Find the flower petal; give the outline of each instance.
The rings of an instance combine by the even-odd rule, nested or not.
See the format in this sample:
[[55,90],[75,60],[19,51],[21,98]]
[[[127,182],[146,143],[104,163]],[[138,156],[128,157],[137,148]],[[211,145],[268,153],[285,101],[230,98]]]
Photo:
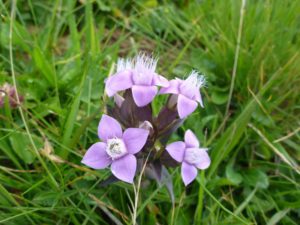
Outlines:
[[132,154],[136,154],[137,153],[142,149],[146,142],[149,134],[149,131],[144,129],[138,128],[129,128],[125,130],[123,136],[123,140],[126,146],[128,153]]
[[132,79],[134,84],[137,85],[144,85],[146,86],[151,85],[153,78],[154,74],[153,72],[148,70],[149,69],[142,68],[138,68],[140,69],[135,69],[133,72]]
[[200,105],[203,109],[204,107],[204,106],[200,91],[197,91],[195,94],[194,98],[193,99],[197,101],[197,103],[198,101]]
[[169,85],[170,86],[161,88],[159,93],[162,94],[172,93],[173,94],[178,94],[179,92],[179,86],[182,81],[183,80],[178,79],[174,79],[174,80],[169,81]]
[[101,140],[106,141],[107,139],[116,138],[121,138],[122,136],[122,130],[121,126],[118,121],[111,117],[104,114],[102,117],[98,126],[98,135]]
[[196,101],[190,99],[185,96],[180,94],[178,97],[177,108],[179,116],[182,119],[189,115],[196,109],[198,104],[197,103]]
[[182,162],[184,157],[185,149],[186,146],[184,142],[180,141],[176,142],[174,142],[166,146],[166,149],[173,159],[179,162]]
[[197,138],[193,132],[189,129],[185,132],[185,134],[184,139],[187,147],[199,147],[199,142]]
[[156,86],[144,86],[134,85],[132,88],[133,98],[135,102],[138,107],[142,107],[150,103],[154,98],[157,93],[158,89]]
[[125,70],[109,77],[106,82],[105,89],[106,92],[109,97],[111,97],[116,93],[119,91],[125,90],[129,88],[133,85],[132,82],[131,71],[129,70]]
[[97,169],[102,169],[106,167],[112,162],[111,158],[107,155],[106,150],[106,144],[102,142],[97,142],[90,147],[85,154],[81,162],[86,165],[92,168]]
[[153,85],[164,87],[168,87],[169,85],[169,81],[164,77],[158,74],[154,74],[152,82],[152,86]]
[[198,169],[202,169],[203,170],[209,167],[211,162],[210,158],[207,152],[207,149],[205,148],[199,148],[198,153],[199,151],[198,155],[199,153],[199,158],[200,158],[198,163],[195,165]]
[[144,54],[140,54],[136,57],[135,58],[135,65],[133,73],[133,78],[134,84],[139,85],[151,85],[155,71],[157,63],[157,58],[155,58],[149,55]]
[[112,162],[111,169],[112,173],[119,179],[126,182],[131,183],[133,183],[133,179],[135,175],[137,164],[136,156],[129,154],[125,156]]
[[179,89],[180,93],[186,96],[187,97],[192,99],[195,95],[198,91],[199,93],[199,87],[198,87],[195,85],[192,84],[197,81],[194,80],[194,81],[189,77],[180,84]]
[[195,166],[189,164],[185,162],[183,162],[182,165],[181,170],[181,174],[183,181],[185,185],[186,186],[192,182],[196,177],[198,172]]

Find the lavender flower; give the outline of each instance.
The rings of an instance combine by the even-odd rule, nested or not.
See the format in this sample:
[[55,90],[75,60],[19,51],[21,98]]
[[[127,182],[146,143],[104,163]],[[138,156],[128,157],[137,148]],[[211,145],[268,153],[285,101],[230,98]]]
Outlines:
[[160,94],[165,94],[169,93],[175,95],[171,96],[169,104],[171,107],[177,103],[177,110],[180,118],[182,119],[186,117],[192,113],[197,107],[199,102],[202,108],[203,106],[204,108],[201,95],[199,89],[204,85],[205,81],[204,77],[199,75],[196,71],[192,71],[186,80],[182,80],[177,78],[175,80],[171,80],[168,87],[164,87],[160,90]]
[[205,169],[209,167],[210,163],[210,159],[207,153],[207,148],[199,148],[199,142],[196,136],[191,130],[186,130],[184,138],[184,142],[180,141],[171,143],[172,144],[167,145],[166,149],[172,158],[178,162],[182,163],[181,174],[183,181],[186,186],[192,182],[196,178],[197,174],[197,169]]
[[[155,72],[157,63],[157,59],[144,54],[140,54],[132,59],[119,59],[117,65],[116,73],[108,78],[105,82],[105,91],[109,97],[114,97],[114,105],[109,104],[106,108],[108,115],[103,115],[98,126],[98,135],[101,141],[94,144],[90,147],[82,159],[82,163],[94,169],[103,169],[109,166],[111,167],[112,175],[100,183],[104,186],[120,180],[132,183],[136,173],[143,172],[142,168],[145,168],[145,176],[151,179],[155,179],[159,185],[165,184],[173,202],[174,200],[174,195],[171,176],[168,172],[167,167],[173,167],[178,166],[181,162],[181,173],[183,181],[186,186],[192,182],[196,177],[199,169],[206,169],[210,164],[210,159],[205,148],[200,148],[198,140],[192,131],[187,130],[184,137],[184,142],[180,141],[172,143],[167,145],[168,141],[173,133],[181,126],[185,118],[193,112],[199,104],[203,107],[203,103],[199,89],[203,86],[205,82],[204,77],[199,75],[196,71],[192,71],[186,80],[176,79],[169,81]],[[158,86],[162,87],[159,94],[170,94],[166,104],[160,110],[157,114],[153,112],[152,105],[150,104],[158,92]],[[125,129],[123,134],[121,126]]]
[[146,142],[150,131],[144,129],[138,128],[128,128],[122,134],[122,128],[118,121],[111,117],[103,114],[98,127],[98,136],[104,142],[98,142],[92,145],[88,150],[84,156],[82,162],[83,163],[88,166],[95,169],[101,169],[105,168],[111,164],[111,170],[115,177],[128,183],[132,183],[136,170],[137,164],[137,160],[134,154],[138,153],[142,149]]
[[168,80],[163,77],[155,72],[156,67],[157,63],[157,59],[148,56],[144,54],[140,54],[132,60],[130,59],[119,59],[117,65],[117,74],[113,75],[107,79],[105,89],[108,96],[111,97],[118,92],[131,88],[134,101],[138,107],[142,107],[152,102],[158,91],[157,86],[167,87],[169,84]]

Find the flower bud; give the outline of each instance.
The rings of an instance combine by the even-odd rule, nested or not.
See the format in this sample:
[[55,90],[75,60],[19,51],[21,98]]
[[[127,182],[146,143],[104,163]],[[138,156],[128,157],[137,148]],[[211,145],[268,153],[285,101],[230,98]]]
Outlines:
[[170,109],[175,108],[176,104],[177,106],[178,95],[173,94],[173,95],[170,96],[167,103],[167,107]]
[[120,95],[119,94],[115,94],[114,96],[114,100],[117,106],[120,108],[123,103],[125,99]]
[[152,135],[154,131],[153,128],[152,124],[148,121],[143,121],[145,122],[140,123],[139,128],[141,128],[149,131],[150,135]]
[[[7,83],[3,84],[5,85],[0,86],[0,108],[4,107],[5,99],[7,97],[9,102],[9,106],[12,108],[16,108],[18,104],[17,103],[17,94],[15,88],[11,85]],[[22,102],[23,102],[24,99],[23,96],[19,96],[19,101]]]

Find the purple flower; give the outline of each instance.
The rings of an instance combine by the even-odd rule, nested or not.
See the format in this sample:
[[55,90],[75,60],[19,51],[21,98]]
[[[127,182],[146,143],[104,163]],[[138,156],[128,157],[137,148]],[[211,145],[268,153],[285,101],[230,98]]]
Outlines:
[[172,158],[178,162],[182,163],[181,174],[183,181],[186,186],[192,182],[196,178],[197,174],[197,169],[205,169],[209,167],[210,163],[210,159],[207,153],[207,148],[199,148],[199,142],[196,136],[191,130],[186,130],[184,138],[184,142],[180,141],[171,143],[172,144],[167,145],[166,149]]
[[[197,108],[199,102],[202,108],[203,107],[204,107],[199,89],[204,85],[205,81],[204,76],[200,76],[196,71],[192,71],[191,73],[186,80],[182,80],[177,78],[174,80],[169,81],[169,85],[168,87],[164,87],[160,90],[160,94],[165,94],[170,93],[175,95],[176,96],[175,100],[177,103],[177,110],[180,118],[182,119],[184,118],[190,114]],[[172,95],[171,100],[174,101],[174,97]]]
[[144,54],[140,54],[132,60],[128,59],[119,59],[117,65],[117,73],[108,78],[106,82],[105,91],[110,98],[118,92],[131,88],[132,90],[133,98],[135,102],[138,107],[142,107],[148,104],[153,100],[156,95],[158,91],[157,86],[167,87],[169,84],[168,80],[154,72],[157,64],[157,60]]
[[149,131],[144,129],[138,128],[127,128],[123,134],[121,126],[114,118],[103,114],[98,127],[98,136],[104,142],[98,142],[92,145],[88,150],[84,156],[81,162],[90,167],[96,169],[101,169],[105,168],[111,164],[111,170],[114,175],[119,179],[129,183],[132,183],[136,171],[137,163],[136,157],[133,155],[140,151],[146,143]]

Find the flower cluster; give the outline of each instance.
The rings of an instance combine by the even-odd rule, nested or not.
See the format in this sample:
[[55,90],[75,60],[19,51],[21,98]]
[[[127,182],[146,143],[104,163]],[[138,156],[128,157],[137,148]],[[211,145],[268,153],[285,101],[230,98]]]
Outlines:
[[[112,107],[107,106],[107,115],[103,115],[98,126],[98,135],[101,141],[94,144],[89,148],[83,158],[82,163],[94,169],[103,169],[110,166],[113,177],[129,183],[133,182],[135,174],[142,169],[141,166],[146,162],[146,175],[161,181],[163,171],[167,171],[164,167],[176,166],[181,164],[181,173],[184,184],[188,185],[196,178],[198,169],[206,169],[210,164],[210,159],[207,153],[207,148],[201,148],[198,140],[194,133],[190,130],[185,131],[184,141],[179,141],[167,144],[171,135],[184,121],[184,119],[196,110],[198,103],[203,108],[203,101],[200,93],[200,89],[205,83],[204,77],[193,70],[185,81],[178,78],[169,81],[165,78],[156,72],[157,59],[144,54],[140,54],[132,59],[120,59],[117,64],[117,71],[105,81],[105,92],[110,97],[114,97],[115,105]],[[151,103],[157,94],[170,94],[166,103],[156,117],[153,115]]]

